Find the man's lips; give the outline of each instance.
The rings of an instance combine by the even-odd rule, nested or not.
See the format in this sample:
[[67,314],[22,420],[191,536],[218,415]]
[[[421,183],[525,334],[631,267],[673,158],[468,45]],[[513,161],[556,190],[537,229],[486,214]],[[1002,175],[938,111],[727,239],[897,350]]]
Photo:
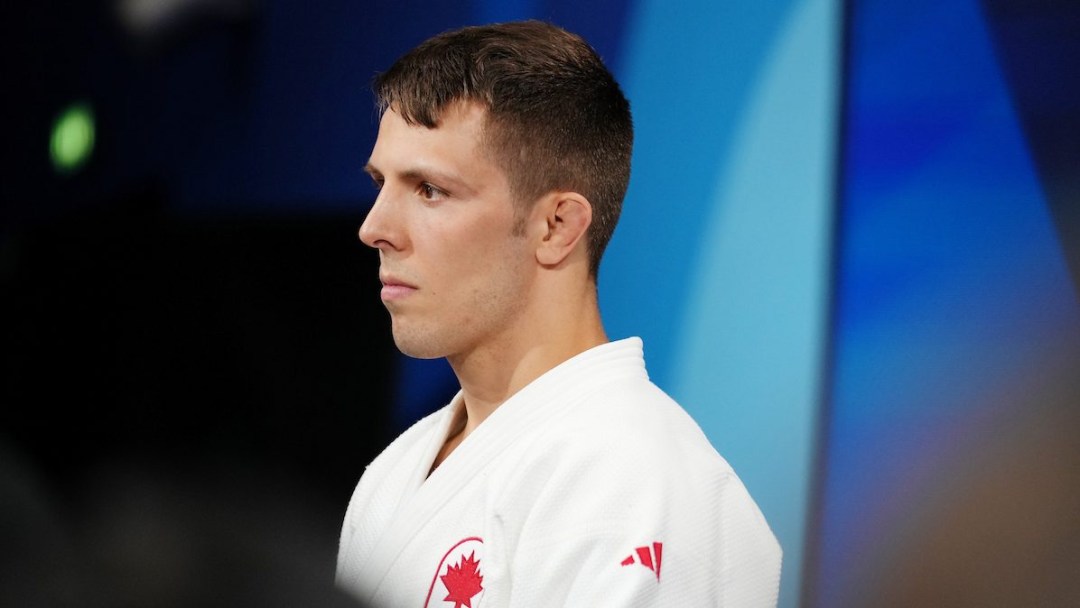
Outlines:
[[415,286],[392,276],[382,275],[380,279],[383,285],[381,292],[381,298],[384,302],[397,301],[410,295],[418,289]]

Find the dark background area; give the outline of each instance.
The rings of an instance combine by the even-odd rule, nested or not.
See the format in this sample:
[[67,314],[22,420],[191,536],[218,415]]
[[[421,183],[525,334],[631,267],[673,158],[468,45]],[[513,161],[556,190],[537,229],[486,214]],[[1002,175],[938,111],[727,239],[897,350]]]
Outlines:
[[[81,565],[84,579],[99,579],[101,568],[114,568],[124,594],[135,593],[127,583],[138,574],[167,588],[176,560],[230,573],[250,569],[261,592],[277,587],[309,598],[331,580],[338,528],[349,494],[363,468],[391,438],[387,427],[392,344],[386,324],[367,321],[385,314],[371,287],[377,261],[356,245],[350,224],[343,220],[176,220],[145,208],[149,195],[131,203],[139,208],[111,207],[108,212],[82,213],[27,229],[6,244],[9,269],[3,277],[5,331],[2,435],[5,550],[24,549],[3,562],[6,578],[42,562],[48,566],[24,579],[44,582],[43,574],[64,561]],[[245,578],[221,573],[206,583],[211,588],[245,587]],[[64,585],[31,584],[30,598],[44,589],[80,589],[78,577]],[[56,538],[51,550],[42,540]]]
[[[3,148],[4,175],[0,183],[0,358],[0,606],[339,605],[344,601],[331,587],[341,516],[362,469],[394,436],[390,413],[396,355],[378,294],[377,257],[355,238],[371,193],[359,168],[375,128],[367,84],[373,73],[356,68],[362,61],[391,61],[364,45],[340,51],[352,57],[313,74],[312,57],[325,57],[318,28],[349,16],[344,1],[316,13],[283,3],[237,2],[203,3],[217,8],[181,14],[156,30],[138,32],[123,24],[112,2],[54,2],[7,4],[0,12],[11,116]],[[64,107],[77,101],[92,107],[98,132],[90,161],[72,173],[55,170],[49,159],[49,129]],[[310,129],[312,113],[326,111],[319,82],[345,76],[356,82],[325,128],[338,131],[333,139]]]
[[348,223],[340,220],[177,220],[146,209],[117,209],[74,216],[26,230],[8,245],[13,271],[4,277],[6,330],[4,368],[10,376],[4,386],[5,428],[11,442],[34,455],[48,477],[62,480],[95,463],[134,450],[173,459],[197,458],[191,448],[231,458],[249,459],[291,470],[321,488],[348,488],[384,437],[391,343],[386,325],[368,321],[385,314],[372,292],[377,261],[357,246]]

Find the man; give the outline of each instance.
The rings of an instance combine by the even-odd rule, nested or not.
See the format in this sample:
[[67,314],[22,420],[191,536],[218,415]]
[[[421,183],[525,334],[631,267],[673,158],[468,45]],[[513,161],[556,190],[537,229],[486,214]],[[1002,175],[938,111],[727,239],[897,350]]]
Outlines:
[[744,486],[684,411],[647,379],[639,338],[608,342],[597,305],[596,278],[601,255],[614,230],[629,178],[632,131],[629,104],[595,52],[579,37],[539,21],[466,28],[434,37],[404,56],[375,82],[383,118],[366,170],[381,190],[360,231],[360,240],[379,251],[383,302],[390,313],[395,344],[409,356],[448,359],[462,387],[450,404],[405,431],[367,468],[351,500],[342,529],[337,583],[374,606],[759,606],[776,604],[781,550]]

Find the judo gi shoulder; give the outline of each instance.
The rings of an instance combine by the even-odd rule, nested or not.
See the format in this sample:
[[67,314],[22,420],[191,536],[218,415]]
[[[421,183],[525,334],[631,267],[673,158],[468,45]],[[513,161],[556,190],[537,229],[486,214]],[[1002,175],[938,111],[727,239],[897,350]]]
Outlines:
[[732,469],[711,446],[699,428],[681,408],[646,379],[613,384],[580,405],[540,436],[509,465],[514,469],[493,508],[504,537],[494,544],[506,547],[512,597],[506,598],[505,605],[534,605],[537,598],[550,600],[550,605],[631,606],[774,606],[777,598],[781,551],[765,520]]

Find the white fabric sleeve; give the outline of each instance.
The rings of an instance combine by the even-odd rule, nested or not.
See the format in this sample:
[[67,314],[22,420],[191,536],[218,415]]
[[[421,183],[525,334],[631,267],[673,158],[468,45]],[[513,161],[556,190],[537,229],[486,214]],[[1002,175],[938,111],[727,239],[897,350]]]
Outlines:
[[530,505],[517,506],[529,511],[520,530],[509,530],[510,598],[491,604],[514,606],[611,606],[615,607],[686,606],[765,607],[776,605],[780,570],[780,550],[762,515],[737,477],[726,466],[694,467],[695,471],[708,470],[707,475],[679,476],[686,463],[656,461],[647,449],[613,458],[608,453],[558,459]]

